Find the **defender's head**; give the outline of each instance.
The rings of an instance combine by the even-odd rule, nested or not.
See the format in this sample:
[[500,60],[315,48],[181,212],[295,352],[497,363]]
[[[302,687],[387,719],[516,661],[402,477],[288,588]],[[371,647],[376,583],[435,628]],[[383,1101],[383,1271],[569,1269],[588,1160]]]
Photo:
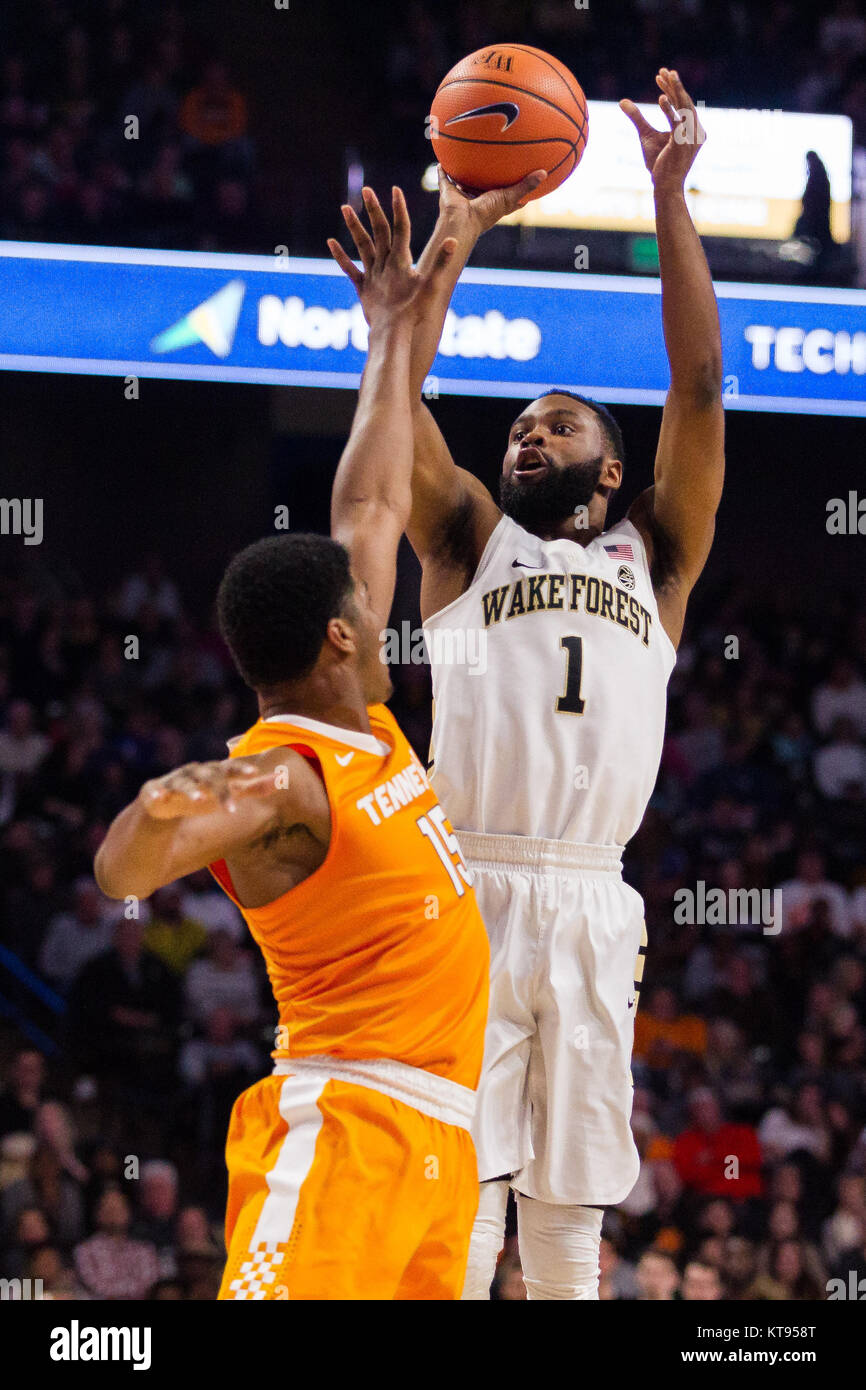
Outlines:
[[313,534],[295,534],[261,539],[233,557],[221,581],[217,601],[220,629],[242,678],[260,697],[303,696],[303,686],[316,684],[324,698],[337,703],[343,692],[350,693],[353,684],[368,704],[386,700],[392,692],[387,666],[379,660],[379,625],[371,608],[364,584],[355,583],[347,549],[329,538]]
[[556,390],[539,397],[524,409],[511,428],[500,481],[500,504],[504,512],[526,529],[543,536],[554,534],[572,521],[578,507],[588,508],[590,526],[603,529],[609,496],[621,486],[625,448],[618,424],[603,405],[570,392]]

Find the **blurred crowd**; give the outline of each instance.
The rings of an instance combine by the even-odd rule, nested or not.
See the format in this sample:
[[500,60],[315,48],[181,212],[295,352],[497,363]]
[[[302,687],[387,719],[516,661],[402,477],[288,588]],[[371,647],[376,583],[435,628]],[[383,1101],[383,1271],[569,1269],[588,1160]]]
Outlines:
[[[627,876],[645,898],[650,945],[636,1022],[634,1130],[643,1161],[640,1180],[628,1199],[605,1219],[603,1297],[821,1299],[831,1279],[866,1275],[866,606],[847,595],[828,605],[790,592],[763,602],[733,586],[698,596],[671,684],[669,724],[660,777],[643,826],[626,853]],[[256,717],[212,622],[192,617],[160,557],[152,555],[100,600],[45,570],[0,582],[0,1027],[0,1277],[39,1278],[59,1296],[210,1298],[220,1275],[224,1132],[233,1098],[268,1069],[276,1015],[259,960],[236,910],[204,871],[139,903],[108,902],[92,880],[92,859],[108,824],[145,780],[185,761],[223,757],[226,741]],[[427,669],[396,666],[394,708],[424,758],[430,726]],[[496,1280],[497,1298],[524,1297],[516,1238],[512,1233]]]
[[[694,97],[711,105],[848,114],[854,123],[855,144],[866,148],[866,7],[863,0],[835,0],[819,7],[802,0],[773,0],[757,6],[740,0],[529,0],[416,0],[397,8],[381,0],[353,9],[323,4],[309,20],[315,29],[298,29],[298,14],[275,32],[272,13],[224,0],[245,33],[245,52],[232,54],[209,15],[194,18],[174,0],[155,5],[139,0],[48,0],[34,8],[23,0],[9,0],[0,17],[0,237],[268,252],[289,233],[292,253],[322,255],[324,231],[333,232],[335,204],[359,170],[382,187],[397,179],[409,192],[419,228],[427,228],[433,200],[420,192],[420,173],[430,155],[423,136],[432,97],[446,71],[466,53],[507,38],[549,49],[576,72],[591,99],[655,100],[654,73],[661,64],[680,68]],[[283,63],[299,93],[288,92],[275,120],[270,92],[280,92],[280,77],[264,79],[265,66]],[[302,71],[295,60],[301,41],[329,60]]]
[[744,0],[593,0],[589,3],[564,3],[560,0],[447,0],[437,5],[411,0],[390,28],[387,67],[390,106],[383,114],[382,131],[390,131],[390,146],[423,127],[431,98],[443,76],[464,55],[499,41],[520,41],[552,52],[577,75],[590,99],[656,101],[655,72],[663,65],[682,72],[693,95],[710,105],[848,114],[855,125],[855,144],[866,146],[866,7],[861,0],[833,0],[819,7],[802,0],[770,0],[757,6]]
[[41,6],[7,5],[0,62],[0,236],[10,239],[156,245],[243,250],[256,240],[254,143],[249,133],[247,101],[219,50],[211,48],[204,33],[192,33],[180,6],[147,7],[134,0],[94,0],[84,5],[50,0]]

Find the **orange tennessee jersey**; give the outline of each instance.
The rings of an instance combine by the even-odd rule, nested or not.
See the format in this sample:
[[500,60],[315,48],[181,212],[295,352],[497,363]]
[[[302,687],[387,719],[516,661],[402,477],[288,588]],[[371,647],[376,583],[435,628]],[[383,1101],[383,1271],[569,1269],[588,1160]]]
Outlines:
[[[420,763],[388,709],[379,705],[369,707],[370,736],[291,714],[260,720],[231,746],[231,757],[247,756],[282,746],[294,748],[318,764],[330,804],[331,838],[325,861],[311,876],[264,908],[239,907],[263,955],[280,1014],[279,1044],[276,1059],[324,1054],[352,1059],[390,1058],[437,1074],[474,1089],[478,1084],[487,1011],[489,955],[487,936],[459,845]],[[226,865],[221,861],[210,866],[222,888],[234,896]]]

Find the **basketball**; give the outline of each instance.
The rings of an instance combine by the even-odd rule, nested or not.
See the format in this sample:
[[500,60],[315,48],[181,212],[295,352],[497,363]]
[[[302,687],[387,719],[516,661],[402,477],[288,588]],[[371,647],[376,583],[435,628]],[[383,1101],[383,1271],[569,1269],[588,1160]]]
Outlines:
[[447,174],[464,188],[478,191],[515,184],[535,169],[546,168],[549,177],[522,201],[540,198],[562,184],[579,164],[588,138],[587,101],[577,80],[561,62],[541,50],[517,43],[481,49],[464,58],[448,72],[436,92],[429,120],[430,135],[437,159]]

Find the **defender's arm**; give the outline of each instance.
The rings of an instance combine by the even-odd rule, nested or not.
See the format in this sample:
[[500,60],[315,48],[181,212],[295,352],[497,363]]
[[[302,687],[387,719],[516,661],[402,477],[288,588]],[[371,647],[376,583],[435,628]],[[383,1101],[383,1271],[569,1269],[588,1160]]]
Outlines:
[[300,753],[282,747],[246,758],[188,765],[144,784],[135,800],[114,819],[95,859],[95,877],[100,888],[109,898],[149,897],[155,890],[249,845],[275,825],[308,824],[318,828],[324,816],[327,825],[327,799],[320,780]]
[[457,595],[473,571],[502,513],[485,486],[470,472],[457,466],[433,415],[422,399],[423,387],[437,352],[453,291],[481,234],[518,206],[520,200],[546,177],[545,171],[538,169],[517,185],[470,197],[452,183],[440,168],[440,215],[430,240],[419,260],[419,272],[434,264],[444,241],[453,237],[457,246],[415,326],[411,359],[411,394],[414,416],[414,454],[412,478],[412,508],[406,531],[410,542],[426,572],[421,596],[424,616]]
[[384,627],[388,620],[395,586],[397,548],[411,516],[412,500],[413,417],[410,393],[410,355],[414,329],[424,302],[438,292],[438,284],[457,245],[453,236],[442,237],[423,269],[412,270],[409,217],[401,190],[393,190],[393,233],[373,191],[365,188],[363,195],[373,233],[371,238],[351,208],[344,206],[343,213],[365,270],[361,274],[335,240],[328,241],[331,253],[356,286],[370,326],[369,349],[351,433],[339,464],[332,494],[332,535],[350,550],[355,577],[367,585],[371,606]]

